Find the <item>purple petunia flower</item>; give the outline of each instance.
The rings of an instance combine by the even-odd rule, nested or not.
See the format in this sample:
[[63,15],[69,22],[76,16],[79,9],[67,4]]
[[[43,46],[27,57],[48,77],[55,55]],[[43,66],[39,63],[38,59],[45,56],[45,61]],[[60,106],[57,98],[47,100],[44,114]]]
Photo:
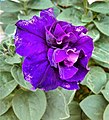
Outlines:
[[78,83],[83,80],[85,76],[88,72],[89,71],[88,66],[88,62],[92,54],[93,48],[93,43],[92,38],[86,35],[87,31],[86,27],[80,26],[74,26],[70,23],[63,21],[59,21],[55,18],[52,7],[48,9],[41,11],[40,16],[41,17],[35,16],[33,16],[33,18],[29,20],[19,20],[16,24],[17,28],[15,36],[15,40],[16,52],[21,55],[25,57],[22,67],[23,72],[25,80],[31,83],[34,89],[38,88],[42,89],[46,91],[55,89],[59,86],[69,90],[78,89]]

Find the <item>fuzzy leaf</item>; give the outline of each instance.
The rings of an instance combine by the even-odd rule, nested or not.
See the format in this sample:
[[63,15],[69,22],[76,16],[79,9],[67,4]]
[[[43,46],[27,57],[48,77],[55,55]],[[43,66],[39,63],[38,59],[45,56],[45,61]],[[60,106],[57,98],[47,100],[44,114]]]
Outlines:
[[30,89],[32,87],[28,82],[24,80],[24,78],[21,68],[16,66],[13,66],[11,70],[11,73],[16,82],[21,86],[27,89]]
[[0,4],[1,4],[0,7],[1,5],[1,10],[3,10],[5,12],[18,12],[24,8],[19,4],[14,2],[13,2],[9,0],[5,0],[7,1],[2,1]]
[[70,113],[70,117],[67,119],[65,120],[81,120],[81,110],[79,105],[78,102],[74,101],[72,101],[69,105]]
[[105,87],[106,88],[102,90],[102,93],[108,102],[109,102],[109,81],[108,81]]
[[11,64],[20,63],[21,61],[21,57],[17,54],[16,54],[12,57],[10,56],[5,59],[6,63]]
[[64,119],[69,117],[69,113],[67,104],[63,94],[58,90],[53,90],[55,91],[51,91],[47,92],[46,96],[47,94],[47,101],[48,105],[47,103],[47,108],[45,113],[43,117],[42,116],[42,120],[58,120],[64,118]]
[[73,90],[67,90],[62,88],[61,91],[64,95],[66,99],[67,104],[71,104],[70,103],[73,99],[76,91],[75,90],[71,91]]
[[79,25],[77,26],[84,25],[87,23],[82,23],[81,20],[82,12],[72,7],[73,8],[70,8],[63,10],[64,11],[60,13],[57,17],[57,19],[70,22],[74,25]]
[[11,75],[11,73],[5,71],[3,72],[4,71],[0,72],[0,99],[2,99],[9,95],[12,91],[16,88],[17,84],[16,82]]
[[80,106],[81,108],[88,117],[92,120],[103,120],[103,113],[107,105],[107,103],[103,97],[104,96],[98,95],[92,95],[90,96],[89,96],[82,101],[80,102]]
[[35,92],[27,91],[20,91],[22,90],[18,91],[14,98],[13,99],[12,103],[13,109],[17,117],[21,120],[36,120],[34,119],[40,120],[45,111],[46,107],[46,98],[44,92],[40,90],[36,90]]
[[14,113],[12,109],[13,108],[9,109],[9,111],[4,114],[0,116],[0,120],[19,120]]
[[104,14],[108,14],[109,12],[109,2],[94,2],[94,3],[90,5],[89,9],[95,12],[101,13]]
[[0,116],[6,112],[8,111],[8,110],[11,106],[12,97],[14,96],[11,95],[1,100],[0,101]]
[[38,1],[34,1],[29,7],[29,8],[34,9],[46,9],[52,7],[53,7],[53,5],[51,1],[52,0],[36,0]]
[[92,57],[93,58],[96,60],[100,61],[101,62],[109,64],[109,37],[101,35],[103,36],[100,38],[101,39],[96,42],[95,43],[94,49]]
[[[94,22],[97,28],[104,34],[108,36],[109,36],[109,16],[106,16],[99,21],[95,20]],[[101,11],[102,11],[102,10],[101,9]]]
[[103,116],[103,120],[108,120],[109,118],[109,104],[108,104],[104,112]]
[[105,71],[100,67],[94,67],[96,66],[92,67],[91,66],[90,70],[86,76],[83,82],[81,83],[84,85],[85,85],[90,89],[92,89],[90,90],[96,94],[100,93],[101,89],[102,90],[106,83],[107,82],[106,75]]

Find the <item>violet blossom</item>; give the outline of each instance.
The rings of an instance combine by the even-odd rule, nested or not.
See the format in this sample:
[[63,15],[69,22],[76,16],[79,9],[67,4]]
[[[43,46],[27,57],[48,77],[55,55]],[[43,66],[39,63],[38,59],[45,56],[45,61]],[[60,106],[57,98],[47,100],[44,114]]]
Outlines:
[[92,54],[93,48],[93,43],[92,38],[90,38],[87,34],[86,36],[87,30],[84,26],[75,26],[70,23],[64,21],[60,21],[55,18],[52,7],[48,9],[40,12],[40,17],[36,16],[33,16],[32,19],[28,20],[19,20],[16,24],[17,28],[15,36],[15,40],[16,52],[20,55],[24,57],[22,68],[25,80],[29,82],[33,87],[34,89],[38,88],[42,89],[46,91],[55,89],[58,87],[62,87],[66,89],[71,90],[78,89],[79,87],[79,82],[81,82],[89,71],[88,64],[88,62]]

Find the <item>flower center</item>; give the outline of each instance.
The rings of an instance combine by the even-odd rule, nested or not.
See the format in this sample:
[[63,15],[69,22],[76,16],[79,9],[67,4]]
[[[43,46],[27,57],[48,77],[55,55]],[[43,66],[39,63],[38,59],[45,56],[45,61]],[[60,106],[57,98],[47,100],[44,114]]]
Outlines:
[[68,49],[67,52],[68,56],[67,57],[64,61],[64,64],[68,67],[69,67],[73,66],[76,61],[77,61],[79,56],[79,52],[76,52],[76,48],[72,49]]

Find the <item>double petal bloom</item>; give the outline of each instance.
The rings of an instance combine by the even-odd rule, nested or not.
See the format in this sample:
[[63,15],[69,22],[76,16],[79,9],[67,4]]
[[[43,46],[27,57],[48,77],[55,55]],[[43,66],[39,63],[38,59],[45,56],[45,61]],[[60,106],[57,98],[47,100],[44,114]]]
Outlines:
[[25,80],[29,82],[30,82],[34,89],[38,88],[42,89],[46,91],[55,89],[59,86],[69,90],[78,89],[78,83],[82,81],[89,70],[88,67],[88,62],[92,54],[93,48],[93,43],[92,38],[86,35],[87,31],[86,27],[80,26],[74,26],[71,24],[67,22],[63,21],[59,21],[55,18],[52,7],[48,9],[41,11],[40,16],[41,17],[33,16],[33,18],[29,20],[19,20],[16,24],[17,28],[15,36],[15,40],[16,52],[25,58],[22,67],[23,72]]

